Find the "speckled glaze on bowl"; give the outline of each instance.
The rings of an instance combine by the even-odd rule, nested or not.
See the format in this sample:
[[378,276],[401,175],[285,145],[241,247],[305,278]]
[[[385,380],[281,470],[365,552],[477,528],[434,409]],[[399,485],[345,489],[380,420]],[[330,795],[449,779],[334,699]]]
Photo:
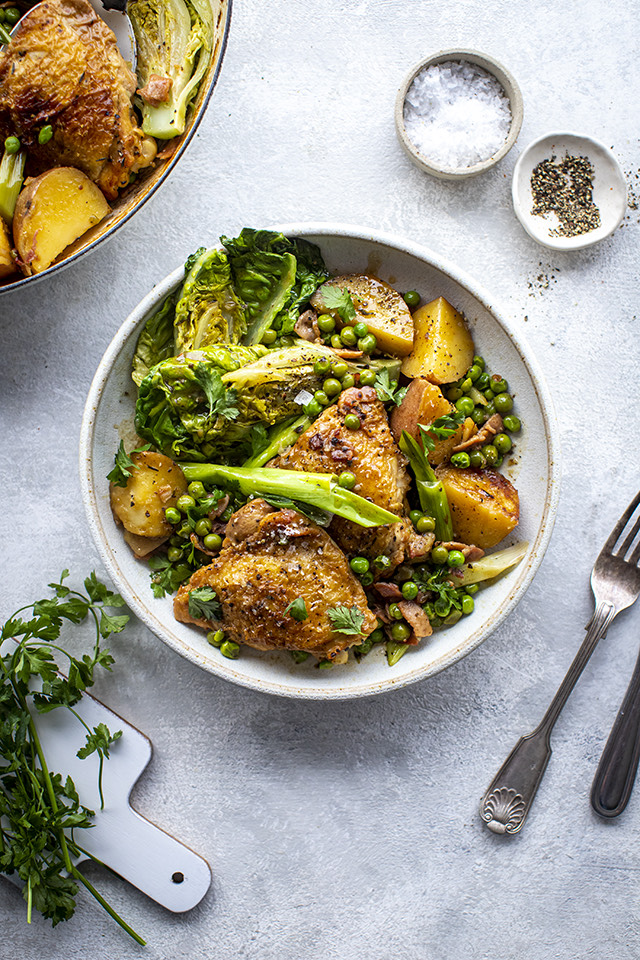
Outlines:
[[[520,89],[513,75],[495,59],[478,51],[465,49],[450,49],[440,51],[417,64],[406,77],[397,94],[394,114],[397,135],[402,147],[413,162],[422,170],[437,178],[448,180],[459,180],[478,175],[490,169],[507,154],[517,139],[523,120],[523,102]],[[424,68],[449,61],[465,61],[478,66],[497,79],[509,100],[512,120],[508,135],[500,148],[490,157],[477,163],[464,167],[452,168],[443,166],[421,153],[406,131],[404,120],[404,105],[408,91],[415,78]]]
[[[196,97],[189,108],[185,133],[180,137],[174,153],[165,159],[158,160],[150,167],[141,172],[135,183],[110,204],[111,212],[106,218],[67,247],[50,267],[40,273],[7,282],[0,281],[0,295],[22,289],[28,284],[32,285],[70,266],[83,256],[111,237],[120,226],[131,218],[156,191],[178,163],[194,134],[205,112],[219,75],[225,51],[230,24],[232,0],[210,0],[213,14],[214,29],[211,61],[208,69],[200,84]],[[127,59],[129,42],[122,44],[118,35],[120,47],[124,46],[123,55]],[[159,150],[163,149],[160,143]]]
[[206,642],[203,630],[174,621],[171,598],[155,599],[150,589],[148,565],[135,559],[114,522],[109,505],[107,476],[121,438],[128,448],[135,440],[133,417],[136,391],[130,378],[131,361],[139,333],[148,316],[181,281],[185,273],[182,266],[154,288],[122,325],[101,361],[88,394],[81,430],[79,464],[82,495],[91,532],[110,576],[133,611],[152,632],[188,660],[221,677],[253,689],[284,696],[312,699],[343,699],[369,695],[398,688],[440,672],[478,647],[521,600],[541,561],[551,536],[559,494],[559,433],[548,391],[536,362],[518,329],[493,307],[488,296],[464,274],[432,252],[410,242],[368,229],[337,224],[310,223],[274,227],[290,236],[305,237],[320,246],[330,272],[369,272],[404,290],[417,289],[426,301],[442,294],[465,314],[477,348],[508,381],[516,397],[517,411],[525,426],[517,441],[521,458],[512,475],[520,492],[521,522],[510,542],[527,539],[529,546],[523,562],[486,590],[477,594],[474,614],[408,651],[395,667],[389,668],[381,645],[358,664],[352,657],[347,664],[320,671],[310,661],[296,665],[287,653],[261,652],[245,647],[238,661],[227,660]]
[[[627,184],[621,167],[611,150],[598,140],[577,133],[557,132],[543,135],[530,143],[521,154],[514,169],[512,181],[512,196],[515,214],[527,233],[540,244],[549,248],[566,252],[585,248],[594,245],[612,234],[623,220],[627,207]],[[566,155],[587,156],[594,168],[593,199],[600,211],[601,225],[596,229],[572,237],[554,236],[553,232],[559,222],[554,214],[541,216],[532,214],[533,200],[531,188],[531,176],[535,167],[543,160],[555,156],[560,158]]]

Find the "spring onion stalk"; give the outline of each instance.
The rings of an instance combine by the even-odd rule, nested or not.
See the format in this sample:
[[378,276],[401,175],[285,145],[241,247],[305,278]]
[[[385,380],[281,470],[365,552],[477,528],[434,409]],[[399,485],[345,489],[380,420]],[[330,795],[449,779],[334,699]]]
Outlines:
[[16,204],[23,183],[26,152],[20,151],[10,154],[5,150],[0,166],[0,215],[8,224],[12,222]]
[[447,497],[442,483],[437,479],[424,451],[420,445],[407,431],[403,431],[399,445],[401,450],[408,458],[414,473],[421,507],[424,513],[435,518],[435,538],[440,541],[451,541],[453,536],[453,529],[451,515]]
[[248,468],[238,468],[215,464],[179,463],[187,482],[197,481],[236,490],[245,495],[280,496],[308,504],[350,520],[364,527],[374,527],[398,522],[397,516],[352,492],[339,486],[337,476],[329,474],[311,473],[260,467]]
[[507,570],[521,562],[528,548],[528,541],[522,541],[516,544],[486,556],[460,569],[460,576],[456,570],[455,581],[457,587],[480,582],[497,577]]
[[407,651],[409,645],[404,643],[400,643],[392,640],[388,640],[386,645],[387,659],[390,667],[395,665]]
[[306,430],[313,423],[310,417],[304,415],[277,426],[272,430],[268,445],[260,452],[251,457],[243,464],[243,468],[261,467],[294,443]]
[[4,25],[0,23],[0,44],[9,44],[11,40],[11,37],[8,31]]

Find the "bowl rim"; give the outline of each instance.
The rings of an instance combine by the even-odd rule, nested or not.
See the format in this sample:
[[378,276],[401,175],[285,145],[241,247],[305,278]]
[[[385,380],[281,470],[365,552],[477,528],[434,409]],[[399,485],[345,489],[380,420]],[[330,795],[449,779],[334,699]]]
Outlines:
[[[477,175],[493,167],[509,152],[519,135],[523,120],[524,112],[523,100],[520,88],[513,74],[497,60],[489,55],[473,49],[460,49],[454,48],[440,51],[425,58],[413,67],[407,74],[397,93],[394,113],[397,136],[407,155],[423,170],[440,179],[457,180]],[[508,135],[499,150],[486,160],[461,168],[453,168],[438,164],[421,153],[407,134],[404,122],[404,105],[409,88],[418,74],[428,66],[435,65],[450,60],[465,60],[484,69],[498,80],[509,100],[512,119]]]
[[490,306],[487,293],[464,272],[426,247],[390,233],[355,225],[323,221],[280,224],[265,228],[279,231],[289,236],[340,237],[385,245],[407,254],[446,274],[480,302],[512,341],[532,381],[539,404],[546,437],[548,479],[546,500],[535,540],[529,544],[528,558],[521,563],[519,579],[508,600],[486,620],[483,628],[434,662],[416,667],[411,673],[379,681],[308,688],[276,680],[248,677],[237,670],[236,661],[206,660],[195,648],[169,632],[148,603],[140,599],[120,572],[103,531],[97,504],[105,492],[94,490],[92,483],[92,453],[97,416],[103,387],[121,350],[149,313],[184,277],[184,265],[177,268],[147,294],[125,320],[107,348],[99,364],[89,389],[82,418],[79,442],[79,467],[81,494],[89,527],[99,554],[111,578],[132,611],[160,640],[191,662],[220,677],[257,691],[288,697],[312,700],[340,700],[372,695],[403,687],[438,673],[470,654],[499,626],[518,604],[532,581],[542,561],[553,530],[560,494],[560,435],[552,400],[542,372],[523,335],[496,307]]
[[[593,136],[570,130],[552,130],[537,137],[524,147],[515,165],[512,176],[511,193],[514,212],[518,220],[527,234],[541,246],[562,252],[570,252],[593,246],[612,235],[623,220],[627,209],[628,186],[621,164],[614,153],[603,141]],[[587,145],[591,144],[606,157],[616,178],[618,179],[624,198],[618,218],[606,233],[593,237],[594,231],[572,237],[543,237],[532,230],[524,211],[524,202],[518,189],[518,184],[522,169],[526,164],[532,151],[545,140],[572,138]]]
[[23,277],[13,282],[0,285],[0,296],[21,290],[28,284],[30,288],[43,279],[61,272],[81,257],[94,251],[99,245],[108,240],[139,211],[149,198],[153,196],[166,181],[183,155],[190,143],[208,107],[219,78],[226,52],[232,16],[233,0],[226,0],[227,10],[218,58],[211,76],[208,88],[188,130],[183,137],[179,146],[168,160],[165,169],[154,184],[146,191],[128,212],[114,223],[101,235],[60,262],[55,262],[45,270],[39,273]]

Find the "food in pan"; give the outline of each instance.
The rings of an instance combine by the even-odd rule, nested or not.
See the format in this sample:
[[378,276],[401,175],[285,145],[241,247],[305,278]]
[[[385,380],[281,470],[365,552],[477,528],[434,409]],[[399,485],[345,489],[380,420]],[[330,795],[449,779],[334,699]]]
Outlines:
[[514,533],[519,517],[518,492],[500,467],[516,462],[514,445],[521,428],[507,382],[477,354],[463,315],[440,296],[423,305],[417,291],[399,292],[381,279],[364,274],[329,277],[319,249],[311,243],[272,232],[244,229],[237,239],[222,238],[221,248],[199,251],[186,263],[184,280],[147,321],[139,337],[131,372],[138,391],[135,423],[140,443],[129,452],[121,442],[109,479],[113,513],[135,555],[148,564],[155,596],[175,593],[175,618],[205,628],[209,642],[232,660],[245,644],[261,650],[287,649],[298,662],[314,655],[320,669],[366,655],[375,644],[384,644],[390,666],[414,646],[473,612],[476,592],[522,559],[527,545],[519,542],[484,555]]

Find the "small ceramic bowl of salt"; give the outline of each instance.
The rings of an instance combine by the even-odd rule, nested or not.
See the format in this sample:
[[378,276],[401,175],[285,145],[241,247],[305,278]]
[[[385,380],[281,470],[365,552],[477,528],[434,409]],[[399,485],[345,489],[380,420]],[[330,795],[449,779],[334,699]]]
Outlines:
[[513,76],[494,59],[475,50],[443,50],[417,64],[407,76],[397,95],[395,113],[396,130],[401,144],[411,159],[424,171],[441,179],[454,180],[473,176],[488,170],[506,155],[517,139],[523,119],[523,105],[520,90]]

